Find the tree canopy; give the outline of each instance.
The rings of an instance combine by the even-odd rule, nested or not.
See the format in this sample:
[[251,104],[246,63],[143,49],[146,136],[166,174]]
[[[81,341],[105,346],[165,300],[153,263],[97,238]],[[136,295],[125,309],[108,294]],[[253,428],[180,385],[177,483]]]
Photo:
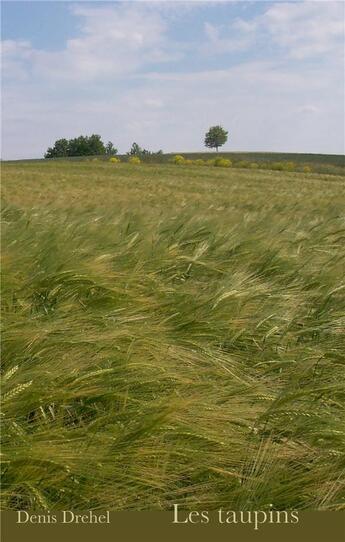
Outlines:
[[216,126],[210,127],[208,131],[205,135],[205,140],[204,142],[206,147],[212,148],[216,148],[216,149],[218,153],[218,148],[223,145],[227,141],[228,137],[228,132],[222,127],[218,125]]
[[163,151],[161,150],[154,152],[148,150],[140,147],[136,142],[134,142],[131,147],[130,151],[126,154],[129,156],[145,157],[146,156],[159,156],[163,154]]
[[90,136],[80,136],[69,140],[65,139],[60,139],[56,141],[53,147],[49,147],[45,154],[45,158],[69,157],[78,156],[104,155],[108,155],[112,156],[117,154],[117,150],[111,142],[108,142],[106,147],[101,139],[100,135],[94,134]]

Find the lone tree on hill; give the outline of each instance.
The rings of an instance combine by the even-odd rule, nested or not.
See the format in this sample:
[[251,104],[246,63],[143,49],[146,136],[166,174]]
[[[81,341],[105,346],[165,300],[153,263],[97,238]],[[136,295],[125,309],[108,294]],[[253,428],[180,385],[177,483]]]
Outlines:
[[218,148],[223,145],[227,141],[228,137],[228,132],[225,130],[220,126],[212,126],[214,127],[210,127],[208,131],[205,135],[205,146],[211,148],[216,148],[216,149],[218,153]]

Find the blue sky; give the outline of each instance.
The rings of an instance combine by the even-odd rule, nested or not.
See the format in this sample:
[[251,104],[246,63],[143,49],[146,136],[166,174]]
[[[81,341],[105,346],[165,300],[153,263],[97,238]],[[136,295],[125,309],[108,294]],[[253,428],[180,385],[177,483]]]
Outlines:
[[121,152],[126,152],[133,141],[152,150],[162,149],[167,152],[203,151],[203,135],[210,125],[222,124],[230,133],[227,150],[344,153],[344,77],[343,73],[344,3],[328,1],[270,2],[266,1],[212,2],[131,2],[61,2],[20,1],[2,2],[3,109],[2,134],[2,157],[6,159],[40,157],[57,138],[99,133],[105,141],[112,140]]

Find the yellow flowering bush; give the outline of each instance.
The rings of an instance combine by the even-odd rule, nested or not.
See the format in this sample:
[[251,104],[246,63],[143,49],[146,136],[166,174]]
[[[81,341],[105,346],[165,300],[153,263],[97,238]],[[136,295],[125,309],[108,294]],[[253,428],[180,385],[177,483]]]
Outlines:
[[312,171],[311,167],[309,166],[304,166],[303,168],[303,172],[306,173],[311,173]]
[[137,165],[141,163],[141,161],[139,157],[135,156],[134,156],[130,158],[129,157],[129,162],[130,164]]
[[228,168],[232,166],[232,162],[228,159],[222,158],[217,158],[216,160],[215,158],[214,166],[219,167],[226,167]]
[[109,160],[109,162],[114,163],[119,163],[121,162],[120,158],[115,157],[111,157]]
[[186,160],[185,159],[182,155],[175,155],[173,159],[173,162],[178,165],[182,165],[184,164]]
[[195,165],[199,166],[203,166],[207,164],[207,162],[202,159],[196,159],[194,162]]

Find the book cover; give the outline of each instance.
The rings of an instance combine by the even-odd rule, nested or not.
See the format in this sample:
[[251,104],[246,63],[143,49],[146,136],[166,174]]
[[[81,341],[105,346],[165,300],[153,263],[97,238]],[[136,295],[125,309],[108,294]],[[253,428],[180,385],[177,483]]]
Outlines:
[[156,542],[308,540],[340,542],[344,535],[345,480],[344,381],[345,268],[344,103],[344,3],[333,1],[148,1],[7,1],[2,2],[2,334],[1,403],[2,475],[1,498],[3,542],[42,541]]

